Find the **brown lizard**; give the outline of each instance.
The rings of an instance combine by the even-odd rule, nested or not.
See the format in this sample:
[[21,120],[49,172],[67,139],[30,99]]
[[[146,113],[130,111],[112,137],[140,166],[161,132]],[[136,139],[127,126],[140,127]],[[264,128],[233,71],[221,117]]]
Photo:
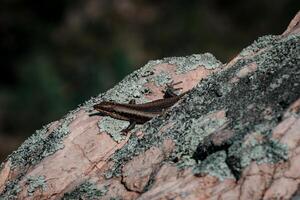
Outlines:
[[135,104],[135,100],[131,100],[128,104],[124,103],[117,103],[109,101],[104,101],[100,103],[93,106],[94,109],[98,111],[98,113],[90,114],[90,115],[102,115],[109,116],[116,119],[129,121],[130,123],[128,127],[122,130],[122,132],[126,133],[134,128],[136,124],[142,124],[148,121],[154,117],[160,115],[167,109],[174,105],[181,97],[185,95],[188,91],[181,94],[177,96],[174,91],[182,89],[183,88],[174,88],[173,86],[183,82],[178,82],[176,83],[167,84],[166,90],[164,92],[164,98],[162,99],[155,100],[151,102],[139,104]]

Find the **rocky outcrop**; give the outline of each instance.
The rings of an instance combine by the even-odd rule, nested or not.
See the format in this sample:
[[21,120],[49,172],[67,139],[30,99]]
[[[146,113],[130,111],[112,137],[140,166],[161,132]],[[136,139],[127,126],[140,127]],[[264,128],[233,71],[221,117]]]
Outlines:
[[[299,197],[300,169],[300,25],[300,14],[299,12],[282,35],[270,35],[259,38],[228,63],[224,65],[209,53],[151,61],[140,69],[132,73],[112,89],[90,100],[69,113],[65,117],[42,128],[24,142],[17,151],[13,152],[0,167],[0,197],[4,199],[162,199],[288,199]],[[181,81],[182,92],[190,90],[180,101],[165,113],[136,128],[125,137],[119,133],[129,123],[102,116],[88,116],[94,104],[106,100],[126,102],[134,98],[139,103],[162,98],[163,85],[172,81]]]

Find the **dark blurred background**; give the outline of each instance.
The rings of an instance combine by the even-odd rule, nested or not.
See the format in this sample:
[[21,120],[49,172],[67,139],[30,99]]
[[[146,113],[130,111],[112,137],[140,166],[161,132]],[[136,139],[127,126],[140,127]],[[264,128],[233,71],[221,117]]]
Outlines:
[[235,56],[240,50],[248,45],[258,37],[267,34],[279,34],[283,32],[299,8],[298,0],[254,0],[248,1],[232,0],[176,1],[112,0],[51,0],[47,1],[33,0],[0,0],[0,56],[1,60],[0,83],[0,161],[4,160],[6,156],[19,146],[26,138],[47,123],[60,118],[69,110],[93,96],[95,96],[111,87],[132,71],[142,66],[149,60],[172,56],[182,56],[197,53],[210,52],[223,62],[226,62]]

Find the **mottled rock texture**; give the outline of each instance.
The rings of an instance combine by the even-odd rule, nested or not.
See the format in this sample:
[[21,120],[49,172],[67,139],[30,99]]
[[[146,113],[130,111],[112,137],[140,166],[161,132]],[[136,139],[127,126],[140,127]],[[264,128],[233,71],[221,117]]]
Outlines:
[[[130,75],[112,89],[90,100],[69,113],[65,117],[42,128],[25,141],[19,149],[11,154],[0,167],[0,199],[286,199],[299,198],[300,190],[300,35],[300,13],[298,13],[282,35],[270,35],[259,38],[228,63],[224,65],[209,53],[151,61],[143,67]],[[163,85],[172,81],[181,81],[182,92],[190,90],[180,101],[165,113],[136,128],[125,137],[119,133],[129,123],[101,116],[88,116],[93,105],[104,100],[112,100],[118,102],[127,102],[131,99],[136,99],[137,103],[146,102],[162,98]]]

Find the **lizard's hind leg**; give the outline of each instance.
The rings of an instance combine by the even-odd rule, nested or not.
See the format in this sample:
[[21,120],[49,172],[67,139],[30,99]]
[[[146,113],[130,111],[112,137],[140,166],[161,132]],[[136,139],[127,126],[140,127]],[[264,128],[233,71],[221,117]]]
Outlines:
[[164,93],[164,97],[163,95],[164,98],[169,98],[173,97],[178,96],[175,92],[175,91],[183,89],[184,88],[174,88],[174,86],[182,83],[182,81],[181,81],[174,83],[173,84],[173,80],[172,82],[168,84],[167,83],[165,88],[162,92]]

